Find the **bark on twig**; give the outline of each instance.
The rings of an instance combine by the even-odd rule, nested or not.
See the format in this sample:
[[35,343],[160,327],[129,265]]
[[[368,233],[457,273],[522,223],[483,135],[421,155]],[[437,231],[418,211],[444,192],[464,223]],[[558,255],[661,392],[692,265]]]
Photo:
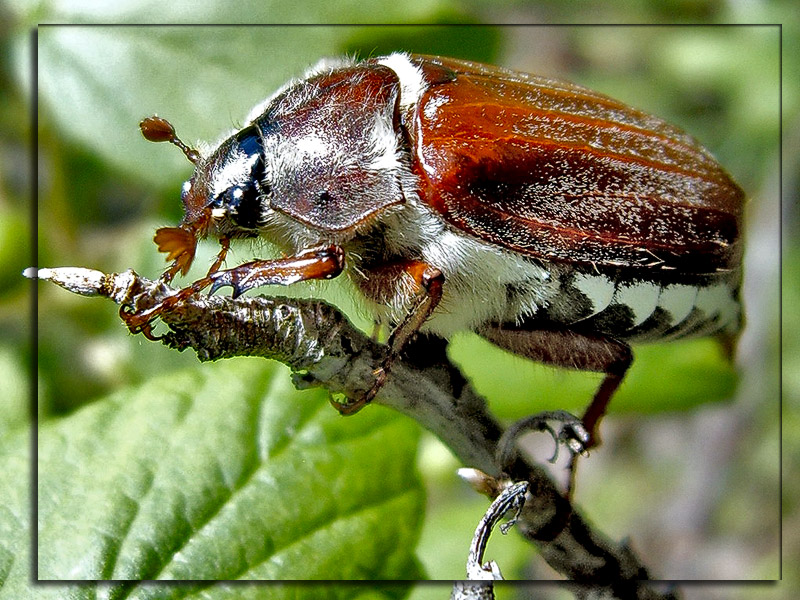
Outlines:
[[[324,385],[329,391],[357,398],[373,384],[373,370],[381,364],[386,349],[352,326],[338,309],[320,300],[255,297],[232,298],[220,296],[196,295],[160,316],[170,330],[161,340],[167,346],[181,350],[192,348],[202,361],[245,355],[277,359],[292,368],[296,386]],[[518,457],[505,475],[512,481],[528,481],[527,500],[515,524],[524,537],[533,543],[549,565],[567,579],[576,597],[584,599],[606,598],[662,600],[678,597],[674,591],[661,589],[649,579],[648,571],[627,544],[614,542],[592,527],[559,491],[544,468]],[[439,437],[466,466],[477,468],[495,478],[502,475],[494,450],[504,430],[489,412],[486,403],[463,379],[457,369],[441,355],[430,361],[399,360],[392,366],[391,376],[374,401],[392,407],[409,416]],[[165,284],[140,277],[131,271],[108,275],[86,269],[40,269],[37,277],[50,280],[77,293],[105,296],[140,311],[154,305],[176,291]]]

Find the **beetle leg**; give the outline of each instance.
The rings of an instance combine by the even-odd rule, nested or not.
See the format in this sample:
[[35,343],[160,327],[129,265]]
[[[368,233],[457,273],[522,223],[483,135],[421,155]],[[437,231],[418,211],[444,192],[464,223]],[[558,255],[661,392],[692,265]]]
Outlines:
[[[559,436],[573,452],[571,471],[570,490],[574,476],[575,455],[600,445],[599,425],[613,395],[622,381],[632,361],[633,355],[629,345],[609,337],[584,334],[570,330],[529,330],[511,326],[495,325],[480,330],[481,335],[496,345],[518,355],[543,363],[570,369],[605,373],[605,377],[581,419],[582,427],[576,427],[565,421],[566,427]],[[501,455],[512,455],[508,449],[499,448]],[[509,438],[508,443],[513,444],[516,440]]]
[[160,280],[168,284],[170,284],[174,278],[182,269],[182,265],[176,260],[173,264],[168,267],[161,276]]
[[[211,275],[217,271],[224,261],[230,248],[230,238],[224,237],[219,240],[220,242],[221,248],[209,270],[207,275]],[[180,257],[175,260],[171,266],[167,268],[160,278],[161,280],[168,284],[172,281],[177,273],[178,273],[185,269],[183,260]]]
[[313,279],[330,279],[340,274],[344,267],[344,252],[339,246],[332,246],[327,248],[307,251],[297,256],[267,261],[259,260],[243,264],[231,269],[215,272],[206,277],[211,286],[210,290],[212,294],[221,287],[230,286],[234,289],[232,295],[235,299],[248,290],[268,285],[289,285],[301,281]]
[[[519,420],[508,427],[497,444],[497,457],[499,465],[504,466],[512,464],[516,440],[523,434],[529,431],[547,432],[553,439],[555,443],[554,455],[548,460],[551,464],[557,461],[560,443],[564,443],[574,455],[582,453],[589,438],[589,433],[584,427],[582,421],[566,411],[559,410],[555,411],[544,411]],[[564,429],[558,434],[549,424],[550,421],[559,421]]]
[[173,308],[193,295],[210,286],[212,293],[221,287],[228,285],[233,287],[233,297],[237,297],[246,291],[260,286],[276,284],[287,285],[308,279],[328,279],[340,274],[344,266],[344,254],[341,248],[333,246],[327,248],[306,251],[297,256],[266,261],[262,260],[243,264],[231,269],[211,272],[205,277],[198,280],[152,307],[135,313],[123,305],[119,313],[132,333],[150,333],[150,323],[161,314]]
[[210,276],[218,271],[220,267],[225,260],[230,247],[230,238],[225,237],[220,239],[221,249],[208,271],[206,276]]
[[388,352],[380,366],[374,371],[375,381],[372,387],[362,397],[351,403],[344,404],[331,400],[335,408],[343,415],[354,414],[371,402],[385,383],[392,364],[404,346],[419,330],[438,305],[441,299],[444,276],[439,269],[419,261],[410,261],[387,266],[387,270],[396,270],[399,276],[409,276],[414,283],[416,297],[413,305],[403,320],[391,333],[387,342]]

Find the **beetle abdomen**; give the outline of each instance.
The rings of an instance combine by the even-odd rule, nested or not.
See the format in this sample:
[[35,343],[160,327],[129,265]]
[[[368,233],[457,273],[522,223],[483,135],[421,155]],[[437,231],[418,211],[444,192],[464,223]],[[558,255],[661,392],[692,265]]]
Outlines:
[[619,340],[640,343],[709,335],[719,333],[735,333],[741,325],[741,305],[739,301],[738,276],[729,275],[692,281],[657,281],[645,279],[622,279],[604,274],[583,272],[576,270],[562,276],[560,293],[552,297],[546,307],[534,317],[538,321],[544,321],[585,333],[609,335]]

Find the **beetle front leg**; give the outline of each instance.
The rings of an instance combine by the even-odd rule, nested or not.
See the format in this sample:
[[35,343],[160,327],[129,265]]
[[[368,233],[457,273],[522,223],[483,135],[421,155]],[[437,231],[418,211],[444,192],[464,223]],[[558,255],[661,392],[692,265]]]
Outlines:
[[210,276],[218,271],[221,266],[224,262],[227,256],[228,250],[229,252],[231,242],[230,238],[225,237],[220,239],[221,248],[219,252],[207,273],[207,276]]
[[374,270],[370,275],[377,280],[404,277],[413,282],[415,295],[414,303],[403,320],[391,333],[387,343],[388,353],[380,366],[374,371],[375,381],[372,387],[360,398],[354,402],[346,404],[330,401],[342,415],[352,415],[372,401],[385,383],[392,364],[408,341],[416,334],[441,301],[444,276],[439,269],[420,261],[409,261],[390,265]]
[[123,306],[119,313],[132,333],[142,332],[149,337],[150,323],[161,314],[173,308],[191,296],[210,286],[212,293],[224,286],[232,286],[234,298],[253,288],[268,285],[288,285],[301,281],[313,279],[330,279],[341,273],[344,267],[344,251],[336,245],[325,248],[306,251],[297,256],[271,260],[259,260],[243,264],[233,268],[220,271],[212,269],[209,274],[152,307],[142,311],[132,312],[129,307]]
[[331,279],[339,275],[344,267],[344,252],[339,246],[332,246],[327,248],[307,251],[297,256],[268,261],[260,260],[245,263],[234,268],[213,272],[204,279],[209,281],[212,294],[223,286],[233,287],[232,297],[236,298],[245,292],[255,288],[270,285],[288,285],[307,280]]

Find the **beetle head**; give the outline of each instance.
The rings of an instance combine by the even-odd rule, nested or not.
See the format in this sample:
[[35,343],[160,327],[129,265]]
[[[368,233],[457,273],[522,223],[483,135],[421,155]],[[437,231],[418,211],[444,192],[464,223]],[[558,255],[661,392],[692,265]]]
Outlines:
[[157,229],[155,242],[173,263],[168,275],[187,272],[193,260],[198,240],[211,234],[220,238],[251,237],[268,230],[280,240],[288,240],[295,250],[334,236],[337,241],[352,235],[378,211],[404,201],[401,171],[408,169],[402,154],[398,112],[399,81],[393,70],[373,63],[336,68],[290,84],[266,103],[261,114],[203,158],[180,141],[169,123],[153,116],[140,124],[145,137],[152,141],[167,141],[179,147],[196,166],[192,178],[184,184],[182,197],[185,213],[180,226]]
[[143,135],[150,141],[167,141],[179,147],[195,166],[195,173],[183,186],[181,195],[185,213],[180,226],[159,228],[154,238],[160,252],[167,252],[167,260],[174,261],[169,273],[180,272],[185,275],[193,261],[198,241],[213,232],[217,237],[243,237],[255,235],[262,218],[261,196],[268,193],[264,179],[264,167],[260,137],[255,126],[248,126],[223,142],[209,157],[203,158],[194,150],[182,143],[167,120],[151,116],[140,124]]

